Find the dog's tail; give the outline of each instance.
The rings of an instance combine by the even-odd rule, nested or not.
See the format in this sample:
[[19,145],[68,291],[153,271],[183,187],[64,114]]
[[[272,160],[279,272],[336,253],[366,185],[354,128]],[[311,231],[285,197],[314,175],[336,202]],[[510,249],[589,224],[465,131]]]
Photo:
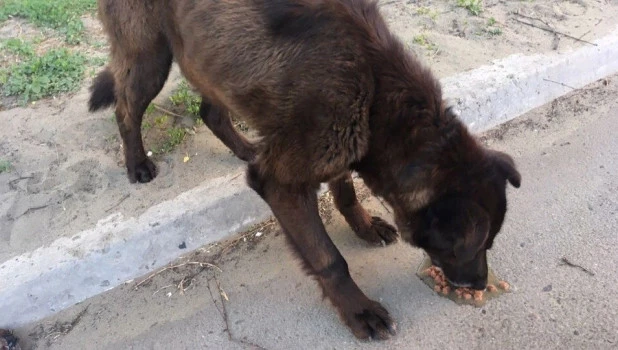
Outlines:
[[98,74],[90,88],[91,94],[89,101],[89,111],[92,112],[96,111],[102,108],[110,107],[116,103],[115,88],[115,82],[113,74],[108,66]]

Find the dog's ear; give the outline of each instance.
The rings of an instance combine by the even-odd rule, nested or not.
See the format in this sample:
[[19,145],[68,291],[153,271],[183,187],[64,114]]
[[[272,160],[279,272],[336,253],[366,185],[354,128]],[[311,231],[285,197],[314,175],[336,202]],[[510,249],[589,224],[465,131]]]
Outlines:
[[490,150],[489,152],[492,160],[500,172],[515,188],[519,188],[521,183],[521,176],[516,167],[514,161],[511,156],[503,152]]
[[461,200],[458,206],[461,211],[458,217],[460,221],[459,229],[463,230],[463,234],[457,239],[453,248],[454,254],[457,260],[462,261],[468,261],[472,260],[484,245],[488,237],[490,226],[490,218],[486,211],[474,202],[467,200]]

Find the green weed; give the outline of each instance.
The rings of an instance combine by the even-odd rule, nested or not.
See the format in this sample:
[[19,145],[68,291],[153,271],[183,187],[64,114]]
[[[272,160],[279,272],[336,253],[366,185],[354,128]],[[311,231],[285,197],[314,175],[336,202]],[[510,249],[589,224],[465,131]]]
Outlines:
[[185,137],[187,132],[184,128],[174,127],[167,131],[167,139],[163,141],[163,143],[156,149],[154,153],[159,154],[166,153],[172,151],[177,145],[181,144]]
[[417,14],[420,15],[425,15],[429,17],[433,20],[436,20],[438,16],[438,12],[437,11],[430,8],[428,7],[422,6],[417,9]]
[[497,27],[492,27],[490,28],[486,28],[485,30],[489,35],[494,36],[500,35],[503,33],[501,29]]
[[70,44],[79,44],[83,39],[84,25],[80,16],[89,11],[94,11],[96,8],[96,0],[5,0],[0,2],[0,22],[4,21],[11,17],[17,17],[26,19],[36,25],[40,27],[50,28],[56,30],[65,36],[65,41]]
[[179,85],[176,91],[170,96],[170,100],[174,106],[183,108],[194,117],[199,117],[199,112],[201,100],[200,96],[193,92],[188,83],[184,79]]
[[31,43],[17,38],[10,38],[0,42],[0,50],[15,55],[19,57],[27,57],[34,56],[35,52],[33,47]]
[[152,124],[148,121],[143,121],[142,125],[141,126],[142,131],[147,131],[151,129],[152,128]]
[[0,174],[9,171],[12,167],[12,166],[10,162],[6,160],[0,160]]
[[482,0],[456,0],[457,7],[461,7],[466,9],[471,14],[475,16],[478,16],[483,11],[482,4]]
[[90,57],[88,60],[88,64],[91,66],[98,67],[102,66],[107,63],[108,59],[108,57],[103,57],[99,56],[97,57]]
[[416,9],[416,14],[422,16],[427,16],[435,21],[438,16],[438,11],[432,9],[426,6],[422,6]]
[[491,36],[495,36],[500,35],[503,33],[501,28],[497,27],[496,26],[497,22],[495,18],[494,17],[490,17],[487,21],[487,27],[482,30]]
[[413,43],[417,44],[417,45],[421,46],[430,51],[436,51],[438,50],[438,46],[430,41],[425,34],[419,34],[413,37]]
[[168,120],[168,116],[166,115],[160,115],[162,116],[157,116],[154,121],[156,126],[160,128],[164,127]]
[[145,111],[145,114],[150,114],[154,112],[155,111],[155,107],[153,103],[150,103],[147,107]]
[[41,56],[29,55],[21,62],[15,64],[7,68],[3,74],[0,74],[0,86],[5,96],[21,96],[24,103],[59,93],[76,91],[84,77],[86,59],[81,53],[74,53],[65,48],[61,48],[50,50]]

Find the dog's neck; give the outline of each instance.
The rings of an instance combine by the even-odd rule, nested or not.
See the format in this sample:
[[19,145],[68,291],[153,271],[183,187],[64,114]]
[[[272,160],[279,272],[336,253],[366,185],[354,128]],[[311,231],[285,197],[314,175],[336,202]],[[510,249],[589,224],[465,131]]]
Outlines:
[[461,175],[470,163],[482,158],[479,154],[482,150],[461,121],[444,104],[439,80],[410,53],[404,47],[399,40],[383,28],[366,47],[366,55],[371,63],[375,89],[369,117],[370,138],[367,152],[361,160],[352,165],[375,195],[381,196],[393,206],[401,205],[406,212],[419,210],[445,191],[459,184],[452,184],[453,180],[463,180],[462,176],[452,177],[452,171]]
[[363,159],[353,166],[376,195],[387,197],[390,191],[398,191],[391,186],[398,183],[400,172],[414,160],[421,162],[425,161],[421,154],[428,142],[435,142],[444,127],[452,123],[445,115],[445,109],[443,105],[439,81],[397,42],[393,41],[390,45],[373,52],[373,72],[375,88],[369,119],[370,139],[368,150]]

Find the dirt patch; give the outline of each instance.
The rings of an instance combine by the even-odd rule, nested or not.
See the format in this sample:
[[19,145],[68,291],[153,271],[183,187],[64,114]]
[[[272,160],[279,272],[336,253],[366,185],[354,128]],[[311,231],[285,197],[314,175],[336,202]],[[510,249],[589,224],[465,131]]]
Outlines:
[[[90,70],[81,90],[75,94],[58,96],[23,107],[14,107],[14,101],[2,100],[5,105],[0,111],[3,126],[0,132],[0,161],[10,163],[10,170],[0,173],[0,262],[50,243],[62,236],[70,236],[95,225],[99,220],[118,212],[128,217],[138,215],[151,206],[174,197],[208,179],[239,171],[243,164],[203,125],[195,124],[192,116],[171,116],[164,126],[146,132],[145,145],[148,151],[156,148],[169,128],[180,127],[191,130],[171,151],[152,155],[161,172],[153,182],[143,185],[132,185],[128,182],[118,133],[112,109],[96,113],[87,113],[88,87],[95,70]],[[455,1],[397,1],[381,1],[381,9],[395,33],[442,77],[474,68],[514,53],[534,53],[566,50],[586,43],[523,24],[516,20],[529,21],[538,27],[546,25],[558,32],[584,40],[593,40],[615,28],[614,19],[618,14],[618,3],[587,0],[530,2],[518,1],[484,1],[483,11],[477,16],[455,5]],[[105,57],[108,47],[99,23],[92,15],[83,17],[87,33],[85,42],[77,47],[91,56]],[[0,26],[0,37],[48,35],[44,31],[17,20],[9,20]],[[172,107],[167,102],[180,78],[176,69],[157,100],[162,106]],[[51,38],[44,43],[50,47],[61,44],[60,40]],[[528,19],[515,13],[538,19]],[[530,128],[542,127],[530,124]],[[236,122],[241,129],[245,126]]]
[[543,119],[537,118],[533,119],[525,117],[515,119],[485,132],[480,135],[480,139],[485,145],[490,146],[496,141],[512,140],[523,134],[531,131],[535,133],[546,133],[560,128],[567,132],[571,129],[572,125],[581,122],[577,117],[581,115],[587,115],[592,111],[606,104],[607,99],[615,94],[618,85],[612,79],[604,78],[584,88],[574,91],[559,98],[544,106],[538,107],[542,111]]
[[609,1],[582,0],[570,1],[509,1],[491,0],[479,1],[482,5],[479,15],[472,15],[468,9],[457,6],[458,1],[450,0],[430,1],[426,0],[414,1],[381,1],[381,8],[392,28],[410,48],[414,50],[441,77],[448,76],[487,64],[495,60],[515,53],[532,54],[556,51],[561,52],[584,45],[590,45],[585,41],[590,41],[608,34],[616,28],[615,18],[618,13],[618,3]]

